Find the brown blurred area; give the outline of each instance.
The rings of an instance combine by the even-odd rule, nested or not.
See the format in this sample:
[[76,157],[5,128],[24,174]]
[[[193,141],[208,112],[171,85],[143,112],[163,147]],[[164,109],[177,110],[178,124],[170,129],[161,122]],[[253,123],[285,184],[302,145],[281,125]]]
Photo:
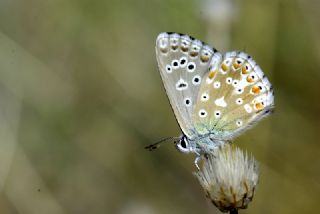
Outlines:
[[261,178],[256,195],[249,208],[241,213],[315,213],[320,199],[320,145],[318,133],[320,129],[320,27],[319,2],[314,0],[273,0],[267,1],[245,0],[241,1],[221,0],[139,0],[135,1],[61,0],[50,1],[32,0],[0,0],[0,213],[25,214],[46,213],[50,214],[79,213],[159,214],[166,213],[220,213],[217,209],[207,201],[198,181],[191,173],[195,168],[193,164],[194,156],[179,153],[172,144],[167,144],[153,152],[144,151],[145,146],[167,136],[180,136],[180,131],[170,107],[158,71],[154,49],[156,36],[162,31],[171,31],[189,34],[210,44],[220,51],[241,50],[248,52],[257,62],[274,85],[276,109],[275,113],[235,140],[236,144],[253,154],[260,163]]

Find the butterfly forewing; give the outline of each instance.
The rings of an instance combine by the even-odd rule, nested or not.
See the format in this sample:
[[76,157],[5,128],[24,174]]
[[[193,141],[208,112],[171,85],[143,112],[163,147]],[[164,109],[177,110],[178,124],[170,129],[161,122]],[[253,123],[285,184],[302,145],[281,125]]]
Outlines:
[[220,53],[204,44],[200,41],[192,38],[188,36],[174,33],[162,33],[157,37],[156,48],[156,52],[159,69],[168,96],[178,122],[184,134],[191,138],[195,133],[192,117],[194,110],[195,103],[197,102],[197,97],[200,87],[204,80],[204,75],[209,69],[210,62],[215,61],[220,61],[221,57]]
[[227,52],[218,66],[212,66],[207,74],[203,77],[203,81],[197,97],[197,103],[194,109],[193,120],[196,131],[199,135],[210,134],[214,139],[223,140],[228,140],[237,136],[249,127],[271,112],[274,104],[274,100],[272,87],[268,80],[264,75],[260,68],[250,56],[242,52]]

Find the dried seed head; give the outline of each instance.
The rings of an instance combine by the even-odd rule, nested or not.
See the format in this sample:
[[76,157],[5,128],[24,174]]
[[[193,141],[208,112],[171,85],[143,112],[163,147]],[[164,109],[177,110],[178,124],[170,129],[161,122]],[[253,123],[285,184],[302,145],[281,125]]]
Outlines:
[[241,209],[245,209],[254,196],[254,192],[258,181],[258,168],[257,163],[252,156],[249,157],[238,148],[229,145],[225,145],[213,154],[208,155],[208,158],[204,160],[204,164],[201,170],[194,173],[198,179],[206,194],[207,198],[209,198],[213,204],[223,212]]

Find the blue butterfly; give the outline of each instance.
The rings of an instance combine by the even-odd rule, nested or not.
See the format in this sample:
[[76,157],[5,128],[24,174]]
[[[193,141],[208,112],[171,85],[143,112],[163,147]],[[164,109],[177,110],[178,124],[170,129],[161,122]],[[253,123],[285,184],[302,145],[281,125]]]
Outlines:
[[[197,156],[195,163],[198,168],[197,162],[203,156],[212,152],[221,145],[229,142],[262,119],[271,113],[274,107],[274,96],[272,86],[260,68],[250,56],[243,52],[239,52],[233,51],[222,54],[215,49],[196,39],[190,36],[176,33],[160,33],[156,41],[156,54],[161,77],[176,118],[182,131],[182,134],[175,143],[178,150],[184,153],[195,153]],[[159,143],[145,147],[151,150],[155,149]]]

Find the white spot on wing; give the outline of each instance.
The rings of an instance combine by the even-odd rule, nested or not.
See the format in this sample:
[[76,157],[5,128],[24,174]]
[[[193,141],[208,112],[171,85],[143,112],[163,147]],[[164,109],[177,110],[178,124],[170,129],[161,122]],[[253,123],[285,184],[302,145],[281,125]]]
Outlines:
[[211,84],[212,83],[214,79],[212,78],[213,79],[207,78],[206,81],[207,84]]
[[221,85],[219,81],[215,81],[213,84],[214,88],[220,88],[220,84]]
[[215,100],[215,104],[218,106],[222,107],[226,107],[227,105],[227,104],[224,100],[224,96],[222,96],[222,97]]
[[166,48],[168,45],[168,39],[166,38],[161,38],[159,41],[159,47],[162,48]]
[[252,108],[249,104],[245,104],[244,107],[247,113],[251,113],[252,112]]

